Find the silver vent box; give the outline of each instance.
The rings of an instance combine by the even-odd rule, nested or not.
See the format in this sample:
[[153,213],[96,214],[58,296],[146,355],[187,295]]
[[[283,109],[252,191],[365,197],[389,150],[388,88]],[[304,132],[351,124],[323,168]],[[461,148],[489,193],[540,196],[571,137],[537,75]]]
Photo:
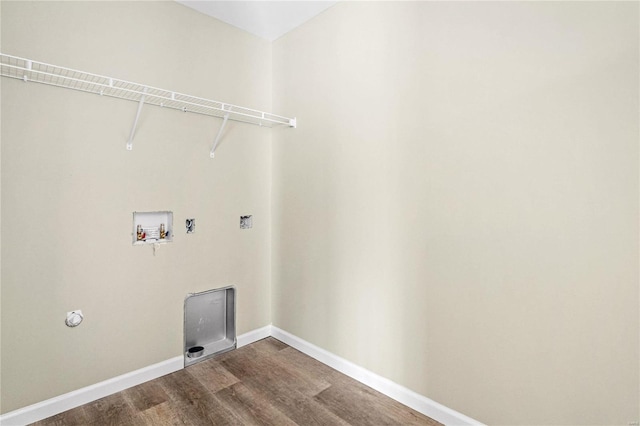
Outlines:
[[[185,367],[213,356],[236,348],[236,329],[235,320],[236,292],[233,286],[197,293],[188,294],[185,299],[184,314],[184,363]],[[198,347],[204,348],[201,351]]]

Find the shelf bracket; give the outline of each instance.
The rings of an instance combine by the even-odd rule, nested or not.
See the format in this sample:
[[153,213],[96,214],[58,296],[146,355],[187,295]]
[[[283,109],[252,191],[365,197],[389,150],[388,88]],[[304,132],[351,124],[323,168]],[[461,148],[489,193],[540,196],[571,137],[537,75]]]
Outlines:
[[[145,100],[145,95],[143,94],[140,99],[136,114],[134,121],[126,147],[127,150],[132,150],[133,146],[132,144],[139,117]],[[146,87],[142,92],[146,93]]]
[[229,117],[229,113],[226,113],[223,118],[223,122],[218,132],[211,150],[210,153],[210,158],[214,158],[215,156],[215,151],[227,122]]

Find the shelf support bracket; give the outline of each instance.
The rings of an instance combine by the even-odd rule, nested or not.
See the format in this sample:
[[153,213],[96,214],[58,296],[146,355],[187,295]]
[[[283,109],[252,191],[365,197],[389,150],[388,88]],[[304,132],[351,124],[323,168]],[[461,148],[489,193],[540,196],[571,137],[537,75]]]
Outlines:
[[219,142],[224,129],[227,123],[229,117],[229,113],[226,113],[223,118],[223,122],[218,132],[211,150],[210,153],[210,158],[214,158],[215,156],[215,151],[217,146]]
[[[136,114],[134,121],[126,147],[127,150],[132,150],[133,146],[132,144],[139,117],[145,100],[145,95],[143,94],[140,99]],[[142,92],[146,93],[146,87]]]

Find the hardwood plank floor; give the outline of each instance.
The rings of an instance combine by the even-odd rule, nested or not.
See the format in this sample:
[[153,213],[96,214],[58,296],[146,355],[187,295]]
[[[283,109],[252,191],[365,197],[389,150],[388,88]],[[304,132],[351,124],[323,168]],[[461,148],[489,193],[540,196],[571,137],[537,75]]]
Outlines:
[[338,372],[273,338],[268,338],[198,363],[181,370],[35,423],[39,426],[60,425],[115,425],[151,426],[162,425],[302,425],[439,425],[439,423]]

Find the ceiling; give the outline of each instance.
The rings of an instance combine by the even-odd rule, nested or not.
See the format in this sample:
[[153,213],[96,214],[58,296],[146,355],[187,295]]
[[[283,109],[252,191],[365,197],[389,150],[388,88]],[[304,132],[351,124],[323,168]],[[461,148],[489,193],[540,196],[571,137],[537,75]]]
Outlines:
[[337,1],[328,0],[312,1],[256,1],[234,0],[221,1],[215,0],[175,0],[179,3],[260,37],[273,41],[288,32],[334,5]]

